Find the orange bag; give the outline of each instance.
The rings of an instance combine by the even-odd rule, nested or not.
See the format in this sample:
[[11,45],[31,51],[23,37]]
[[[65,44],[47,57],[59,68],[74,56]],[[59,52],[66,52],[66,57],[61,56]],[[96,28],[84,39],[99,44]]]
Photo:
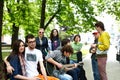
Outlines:
[[[51,76],[47,76],[48,80],[60,80],[58,78]],[[35,77],[37,77],[41,80],[45,80],[44,79],[43,75],[39,74],[39,75]]]

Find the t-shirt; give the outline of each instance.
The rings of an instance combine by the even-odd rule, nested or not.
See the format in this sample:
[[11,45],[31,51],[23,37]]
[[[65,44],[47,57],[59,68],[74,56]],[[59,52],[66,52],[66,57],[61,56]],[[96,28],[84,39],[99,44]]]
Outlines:
[[37,69],[38,60],[39,61],[43,61],[42,55],[41,51],[37,49],[31,50],[27,47],[26,46],[25,53],[25,60],[26,64],[25,62],[26,66],[26,76],[29,77],[33,77],[38,75],[39,73]]
[[77,56],[76,53],[80,51],[83,45],[82,43],[78,42],[77,43],[73,42],[72,41],[71,45],[74,51],[74,52],[70,57],[71,60],[77,60]]

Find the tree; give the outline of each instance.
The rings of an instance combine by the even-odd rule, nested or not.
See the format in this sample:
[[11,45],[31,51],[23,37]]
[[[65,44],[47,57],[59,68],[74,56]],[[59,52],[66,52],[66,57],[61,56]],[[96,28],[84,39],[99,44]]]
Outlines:
[[[1,37],[0,38],[0,80],[6,80],[5,77],[6,79],[5,75],[6,77],[5,73],[6,75],[5,71],[5,68],[4,63],[2,59],[2,52],[1,48],[2,50],[1,41]],[[3,36],[2,35],[2,28],[3,16],[3,12],[4,0],[1,0],[0,3],[0,36]]]
[[67,32],[67,33],[71,35],[72,34],[78,33],[80,32],[84,32],[91,31],[93,28],[95,20],[96,22],[95,16],[96,14],[94,12],[94,8],[95,7],[91,6],[91,1],[87,1],[81,0],[83,1],[73,0],[75,1],[67,0],[63,0],[51,1],[49,0],[45,1],[47,0],[42,0],[41,16],[40,27],[44,28],[45,29],[50,27],[51,28],[49,25],[51,22],[54,22],[54,20],[58,20],[57,21],[56,25],[57,24],[60,26],[64,26],[62,27],[66,26],[68,27]]
[[46,24],[44,24],[45,22],[45,14],[46,4],[46,0],[42,0],[42,4],[41,17],[41,22],[40,20],[41,24],[40,22],[40,27],[46,29],[48,26],[59,12],[60,12],[61,0],[59,0],[58,5],[57,3],[58,7],[57,5],[57,11],[56,9],[55,14],[54,12],[51,18],[50,16],[50,18]]
[[[8,9],[9,16],[10,18],[6,21],[10,21],[8,22],[13,24],[11,25],[7,25],[8,23],[3,26],[7,26],[3,28],[6,28],[14,25],[15,26],[21,28],[25,30],[25,34],[31,33],[36,34],[37,31],[39,27],[43,27],[44,29],[48,29],[48,28],[52,29],[50,25],[48,24],[53,24],[55,20],[58,21],[54,24],[58,24],[60,26],[68,26],[67,33],[72,34],[80,32],[86,32],[93,29],[93,22],[96,21],[94,17],[94,10],[93,6],[89,5],[91,4],[90,1],[86,1],[82,0],[83,1],[73,0],[75,1],[67,0],[46,0],[48,1],[44,0],[40,1],[41,0],[31,1],[33,2],[26,0],[17,0],[17,2],[13,0],[6,0],[6,6]],[[11,34],[12,32],[12,27],[9,30]],[[5,17],[4,19],[6,19],[6,14]],[[18,32],[17,30],[16,32]]]
[[[7,12],[5,12],[4,17],[4,22],[8,22],[6,23],[5,23],[3,28],[4,34],[8,30],[10,34],[14,31],[10,31],[12,30],[12,26],[14,25],[20,29],[22,29],[25,31],[25,35],[29,33],[31,33],[35,35],[35,36],[37,35],[36,32],[38,31],[39,27],[41,27],[47,30],[48,34],[52,28],[53,29],[56,24],[60,26],[61,27],[67,26],[67,34],[71,35],[72,34],[77,34],[81,32],[85,32],[93,30],[94,22],[97,21],[95,17],[96,16],[97,16],[102,12],[106,10],[109,14],[114,14],[117,16],[119,16],[118,11],[119,13],[119,6],[118,8],[120,1],[118,0],[113,1],[107,0],[104,1],[100,0],[93,1],[91,0],[6,0],[5,3],[6,1],[7,8],[9,8],[11,12],[11,14],[9,14],[9,18]],[[118,18],[120,17],[115,17]],[[18,32],[20,31],[15,31]],[[19,32],[18,35],[20,34]],[[15,28],[14,30],[16,30]],[[9,10],[8,11],[9,13]],[[11,28],[8,28],[9,27]]]
[[[1,36],[2,36],[2,22],[3,16],[3,12],[4,0],[1,0],[0,3],[1,7],[0,5],[0,36]],[[2,51],[1,38],[2,37],[0,37],[0,64],[2,60]]]

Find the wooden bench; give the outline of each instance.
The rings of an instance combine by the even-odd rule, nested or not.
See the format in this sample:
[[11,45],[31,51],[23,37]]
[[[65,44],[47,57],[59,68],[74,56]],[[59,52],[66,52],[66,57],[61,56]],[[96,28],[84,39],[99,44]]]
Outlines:
[[2,44],[2,47],[11,47],[11,44]]
[[[2,44],[2,52],[11,52],[11,48],[11,44]],[[8,49],[9,47],[10,49]],[[5,50],[5,48],[6,48],[6,49]]]

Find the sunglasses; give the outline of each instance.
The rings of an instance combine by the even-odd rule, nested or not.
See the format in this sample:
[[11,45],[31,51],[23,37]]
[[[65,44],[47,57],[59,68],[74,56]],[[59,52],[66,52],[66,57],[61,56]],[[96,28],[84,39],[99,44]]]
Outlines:
[[38,32],[43,34],[45,32]]
[[30,41],[27,43],[31,44],[37,42],[35,40],[34,41]]

